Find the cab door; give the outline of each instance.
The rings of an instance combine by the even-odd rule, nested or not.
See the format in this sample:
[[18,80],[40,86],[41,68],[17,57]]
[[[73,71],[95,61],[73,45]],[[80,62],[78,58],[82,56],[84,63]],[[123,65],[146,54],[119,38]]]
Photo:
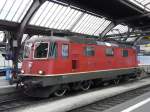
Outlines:
[[72,43],[71,48],[71,60],[72,72],[76,72],[79,71],[80,55],[81,49],[81,48],[78,44],[74,43]]

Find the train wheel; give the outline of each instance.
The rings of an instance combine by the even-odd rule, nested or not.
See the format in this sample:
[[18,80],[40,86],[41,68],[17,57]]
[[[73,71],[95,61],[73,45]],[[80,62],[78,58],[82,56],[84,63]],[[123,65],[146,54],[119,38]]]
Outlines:
[[80,88],[85,91],[90,89],[91,85],[92,85],[91,81],[82,81],[80,84]]
[[59,97],[64,96],[68,89],[69,88],[63,86],[61,87],[54,92],[54,95]]

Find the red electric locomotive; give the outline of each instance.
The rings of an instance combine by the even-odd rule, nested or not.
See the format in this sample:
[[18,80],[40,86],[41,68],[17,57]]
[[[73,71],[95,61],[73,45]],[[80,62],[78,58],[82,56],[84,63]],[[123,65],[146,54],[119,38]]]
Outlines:
[[121,47],[115,44],[97,41],[93,39],[85,39],[77,37],[55,37],[51,36],[49,37],[38,37],[29,39],[26,43],[24,49],[24,58],[22,63],[22,67],[21,74],[19,74],[20,82],[24,87],[27,94],[32,96],[39,97],[46,97],[53,93],[58,96],[62,96],[69,88],[86,90],[90,88],[91,85],[100,82],[111,80],[119,80],[126,77],[130,78],[131,77],[136,77],[136,73],[138,69],[138,65],[136,53],[136,50],[131,47]]

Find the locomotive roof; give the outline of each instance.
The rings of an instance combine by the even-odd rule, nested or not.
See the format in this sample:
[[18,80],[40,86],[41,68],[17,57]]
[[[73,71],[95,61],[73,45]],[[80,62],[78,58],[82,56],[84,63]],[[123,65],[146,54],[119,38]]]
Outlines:
[[72,37],[74,36],[70,37],[63,37],[49,36],[35,36],[26,41],[27,42],[34,42],[32,43],[36,42],[40,42],[55,41],[61,41],[72,42],[79,43],[88,44],[103,45],[110,46],[114,46],[118,47],[118,45],[116,44],[105,42],[98,41],[94,39],[85,38],[81,37]]
[[62,41],[70,41],[66,38],[59,37],[53,36],[34,36],[32,37],[28,40],[25,42],[39,42],[52,41],[59,41],[57,40]]

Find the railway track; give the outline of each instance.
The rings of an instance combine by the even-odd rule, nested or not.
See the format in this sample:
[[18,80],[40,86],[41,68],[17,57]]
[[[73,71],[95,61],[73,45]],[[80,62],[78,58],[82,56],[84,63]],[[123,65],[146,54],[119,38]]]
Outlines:
[[108,98],[105,99],[94,103],[80,108],[69,111],[67,112],[101,112],[106,110],[112,107],[122,103],[129,100],[141,95],[146,93],[149,92],[150,92],[150,86],[148,86],[150,85],[146,86],[133,90],[120,94],[119,95]]
[[13,98],[1,101],[0,102],[0,112],[10,112],[18,108],[23,107],[30,105],[31,105],[38,102],[39,100],[38,101],[34,99],[27,97],[22,97],[20,98]]
[[25,104],[20,102],[24,102],[26,98],[26,97],[21,94],[22,93],[14,92],[16,93],[11,93],[3,95],[1,95],[0,100],[0,112],[7,111],[8,111],[12,109],[16,108],[22,105],[23,104]]
[[15,93],[11,93],[3,95],[0,96],[0,112],[10,112],[14,111],[15,112],[16,109],[19,108],[24,107],[30,105],[37,104],[42,102],[51,101],[57,100],[61,98],[64,98],[62,97],[54,97],[47,99],[32,98],[30,97],[25,96],[23,93],[19,92],[19,93],[17,92]]
[[[44,102],[52,102],[61,99],[65,99],[65,98],[80,94],[82,94],[86,93],[85,91],[82,91],[78,92],[70,92],[67,96],[59,97],[52,97],[48,99],[42,99],[38,100],[34,98],[29,98],[19,93],[15,94],[11,94],[5,95],[0,97],[0,112],[9,112],[16,109],[24,107],[27,107],[29,105],[35,105],[40,104]],[[130,92],[125,93],[114,97],[108,98],[99,102],[97,102],[93,104],[77,109],[70,111],[71,112],[97,112],[102,111],[116,105],[128,100],[136,96],[138,96],[145,93],[150,91],[150,87],[146,86],[139,89],[134,90]],[[99,87],[89,90],[88,92],[94,91],[98,89],[99,89]],[[122,83],[123,84],[127,83],[131,83],[135,81],[134,79],[133,81]],[[115,85],[110,85],[107,87],[112,87]],[[103,88],[107,88],[105,87],[100,87]]]

